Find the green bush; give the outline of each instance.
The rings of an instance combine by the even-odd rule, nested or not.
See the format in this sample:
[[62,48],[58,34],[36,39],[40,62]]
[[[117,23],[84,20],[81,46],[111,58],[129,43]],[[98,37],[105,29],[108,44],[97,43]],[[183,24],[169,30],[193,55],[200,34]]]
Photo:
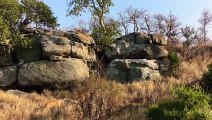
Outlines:
[[155,105],[151,106],[148,110],[147,114],[149,118],[149,119],[154,120],[211,120],[212,118],[212,110],[210,105],[209,104],[209,103],[211,100],[210,96],[204,93],[201,89],[197,88],[192,88],[180,87],[173,90],[174,98],[169,100],[163,101]]
[[179,66],[180,61],[178,56],[176,52],[169,52],[168,56],[169,62],[169,69],[170,73],[175,74],[176,74],[177,70]]
[[120,26],[118,22],[112,19],[109,19],[107,22],[106,20],[105,27],[106,32],[99,26],[98,25],[93,28],[92,32],[92,36],[96,41],[96,43],[100,45],[104,45],[106,46],[111,44],[115,39],[121,35],[121,33]]
[[212,93],[212,64],[209,64],[208,67],[208,71],[204,73],[202,80],[201,85],[203,88],[205,90],[211,93]]

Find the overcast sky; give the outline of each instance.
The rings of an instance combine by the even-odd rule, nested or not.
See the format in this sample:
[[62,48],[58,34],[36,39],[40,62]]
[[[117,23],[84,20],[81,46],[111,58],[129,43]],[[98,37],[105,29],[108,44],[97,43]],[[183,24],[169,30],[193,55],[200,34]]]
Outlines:
[[[180,21],[186,25],[189,25],[197,27],[199,26],[198,19],[200,18],[202,10],[205,9],[210,10],[212,13],[212,0],[113,0],[115,5],[116,6],[112,7],[109,15],[110,16],[116,17],[118,12],[122,11],[128,7],[131,6],[135,8],[144,9],[148,11],[151,15],[159,13],[166,15],[172,11],[172,14],[177,15],[180,19]],[[82,17],[74,17],[72,16],[66,17],[66,12],[68,7],[66,3],[67,3],[67,0],[42,0],[51,7],[54,13],[54,15],[58,17],[58,21],[62,28],[63,27],[69,27],[76,24],[79,19],[89,20],[90,17],[89,17],[88,13],[83,15]]]

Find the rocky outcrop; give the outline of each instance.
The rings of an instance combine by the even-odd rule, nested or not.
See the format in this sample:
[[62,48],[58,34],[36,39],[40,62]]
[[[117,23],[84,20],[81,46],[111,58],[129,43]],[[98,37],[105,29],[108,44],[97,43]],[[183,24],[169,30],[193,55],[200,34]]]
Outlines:
[[10,86],[14,84],[17,80],[17,67],[15,66],[8,66],[10,67],[6,67],[0,68],[0,85],[1,87]]
[[82,60],[78,59],[63,59],[65,60],[55,62],[51,61],[41,61],[32,63],[24,64],[24,65],[20,67],[18,74],[18,81],[19,85],[24,86],[42,86],[43,84],[47,84],[62,83],[74,81],[79,81],[86,80],[89,76],[89,70],[87,66]]
[[[93,73],[89,69],[87,63],[92,68],[94,67],[93,63],[95,63],[96,59],[96,55],[94,50],[95,42],[93,38],[89,35],[80,31],[71,31],[67,32],[53,31],[49,31],[34,35],[33,36],[29,35],[32,42],[31,46],[26,48],[22,47],[16,47],[11,53],[10,44],[0,44],[0,86],[10,86],[14,84],[20,86],[28,87],[33,86],[37,86],[54,85],[58,83],[71,83],[77,81],[81,82],[89,78],[89,73]],[[163,45],[167,44],[167,40],[163,35],[153,34],[149,35],[142,33],[135,32],[128,35],[123,36],[117,39],[106,51],[106,56],[112,61],[109,65],[106,71],[106,75],[109,79],[116,80],[120,82],[131,82],[134,80],[141,80],[154,79],[160,76],[161,71],[165,70],[165,67],[160,60],[168,55],[168,52],[165,50]]]
[[24,87],[37,86],[51,85],[63,83],[68,83],[72,84],[72,82],[79,81],[79,82],[89,79],[89,69],[86,61],[96,61],[96,55],[93,46],[95,43],[92,37],[88,34],[77,31],[67,32],[55,31],[51,32],[50,30],[46,32],[33,35],[26,35],[31,39],[31,43],[29,47],[16,46],[13,50],[13,54],[11,54],[11,49],[9,44],[0,44],[0,86],[5,87],[15,84],[15,85]]
[[158,61],[156,60],[138,59],[115,59],[117,60],[113,60],[109,65],[107,70],[106,75],[109,79],[116,80],[120,82],[125,82],[123,83],[129,82],[142,80],[153,79],[160,77]]
[[165,36],[157,34],[152,34],[148,35],[144,33],[142,33],[134,32],[119,38],[113,43],[110,46],[106,51],[105,53],[108,58],[113,61],[109,64],[106,74],[106,77],[110,79],[119,81],[120,82],[130,82],[134,81],[143,80],[154,79],[160,77],[161,73],[164,72],[165,68],[162,61],[159,61],[168,55],[168,51],[162,46],[167,44],[167,40]]
[[168,54],[167,50],[164,49],[163,46],[159,46],[154,44],[137,44],[133,42],[128,42],[125,40],[118,40],[110,46],[110,48],[106,50],[106,54],[108,58],[112,60],[115,59],[148,59],[159,59],[167,56]]
[[[109,59],[113,60],[114,59],[159,59],[167,56],[168,54],[167,50],[165,50],[163,46],[160,46],[167,43],[167,41],[164,36],[155,34],[153,34],[149,36],[143,33],[138,33],[136,32],[119,38],[113,43],[110,46],[106,51],[106,55]],[[151,39],[152,38],[154,39]]]

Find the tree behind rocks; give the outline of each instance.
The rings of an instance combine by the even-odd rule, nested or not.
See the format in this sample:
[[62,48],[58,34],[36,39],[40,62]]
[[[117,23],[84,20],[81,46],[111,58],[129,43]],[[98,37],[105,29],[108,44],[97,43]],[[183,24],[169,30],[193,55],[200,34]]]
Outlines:
[[[56,27],[57,23],[57,21],[56,17],[53,16],[53,13],[50,8],[41,1],[35,0],[0,0],[0,15],[2,18],[1,22],[5,25],[7,25],[8,26],[4,29],[8,28],[11,35],[9,35],[5,38],[3,39],[5,40],[7,39],[11,41],[11,44],[16,45],[26,45],[25,43],[28,41],[27,38],[20,34],[28,32],[27,30],[28,28],[32,28],[34,26],[40,26],[41,28],[45,28],[45,27],[49,28],[53,28]],[[2,34],[1,37],[3,37]]]

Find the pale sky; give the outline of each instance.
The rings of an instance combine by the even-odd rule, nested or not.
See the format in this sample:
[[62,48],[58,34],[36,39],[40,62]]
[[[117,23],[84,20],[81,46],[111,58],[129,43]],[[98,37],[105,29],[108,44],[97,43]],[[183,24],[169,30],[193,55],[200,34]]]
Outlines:
[[[165,15],[172,11],[172,14],[177,15],[180,19],[181,22],[185,25],[189,25],[197,27],[199,26],[198,19],[200,18],[202,10],[205,9],[210,10],[212,13],[212,0],[113,0],[115,5],[111,9],[109,16],[116,18],[118,12],[122,11],[128,7],[131,6],[135,8],[147,10],[150,15],[160,13]],[[68,8],[67,4],[67,0],[43,0],[46,4],[50,6],[54,13],[54,15],[58,17],[58,21],[62,28],[63,27],[69,27],[76,24],[79,19],[89,20],[90,16],[89,17],[89,13],[81,15],[83,16],[81,17],[74,17],[72,16],[66,17],[66,12]]]

